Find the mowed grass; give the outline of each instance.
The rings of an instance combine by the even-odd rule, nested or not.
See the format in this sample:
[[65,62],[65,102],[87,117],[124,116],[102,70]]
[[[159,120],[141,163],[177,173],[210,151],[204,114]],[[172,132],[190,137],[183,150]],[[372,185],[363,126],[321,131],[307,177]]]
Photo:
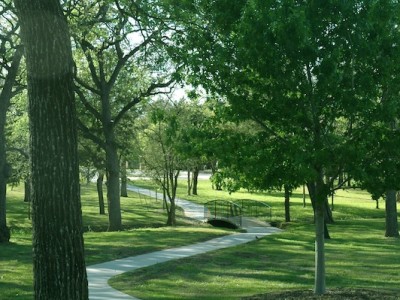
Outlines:
[[[306,208],[303,208],[302,190],[297,190],[291,197],[292,223],[288,225],[283,233],[265,237],[248,244],[158,265],[118,276],[110,280],[112,286],[127,293],[143,299],[239,299],[250,295],[287,290],[302,289],[312,289],[314,281],[314,227],[312,223],[312,210],[308,199]],[[328,288],[362,288],[393,291],[400,296],[400,255],[400,239],[384,238],[384,209],[375,209],[375,202],[371,200],[368,193],[361,191],[338,191],[334,199],[335,209],[334,214],[335,224],[328,226],[332,239],[326,241],[326,279]],[[199,187],[199,196],[189,197],[199,203],[215,199],[250,199],[266,201],[273,207],[273,219],[284,221],[283,193],[257,193],[249,194],[243,191],[230,195],[225,192],[209,190],[208,181],[202,181]],[[186,199],[184,187],[179,190],[179,196]]]
[[[121,198],[121,202],[124,231],[118,232],[103,232],[107,229],[108,215],[99,215],[97,193],[94,185],[82,185],[82,204],[86,258],[87,265],[159,250],[172,247],[194,243],[230,233],[226,230],[213,228],[202,224],[194,223],[183,216],[181,211],[178,212],[178,227],[164,227],[167,218],[162,206],[162,202],[144,196],[140,196],[133,192],[128,192],[129,198]],[[23,187],[18,187],[7,191],[8,201],[8,223],[11,228],[12,234],[10,244],[0,244],[0,300],[20,299],[33,300],[32,244],[31,239],[32,234],[28,203],[23,203]]]
[[[199,180],[198,195],[187,195],[186,181],[182,179],[179,183],[177,191],[177,197],[189,200],[200,204],[204,204],[209,201],[216,200],[238,201],[247,199],[265,202],[272,207],[272,220],[281,222],[285,220],[284,203],[284,191],[258,192],[249,192],[243,189],[231,194],[225,191],[219,191],[211,189],[211,182],[208,180]],[[335,192],[334,199],[334,220],[368,219],[384,218],[385,214],[384,207],[384,202],[380,203],[381,209],[375,209],[376,202],[372,200],[370,195],[367,191],[347,189],[348,190],[339,190]],[[306,190],[306,207],[303,207],[303,189],[298,187],[292,194],[290,199],[291,205],[291,221],[301,223],[313,221],[313,212],[307,189]],[[139,180],[132,183],[145,187],[154,189],[158,187],[150,180]],[[269,216],[266,216],[264,220],[269,221]],[[331,203],[331,198],[328,202]]]

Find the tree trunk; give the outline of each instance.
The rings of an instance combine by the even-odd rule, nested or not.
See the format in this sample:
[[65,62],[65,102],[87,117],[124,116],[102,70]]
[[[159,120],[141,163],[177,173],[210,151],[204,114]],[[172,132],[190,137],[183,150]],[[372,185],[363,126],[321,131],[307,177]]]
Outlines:
[[121,164],[121,197],[128,197],[127,186],[127,161],[124,159],[122,159]]
[[166,183],[163,187],[168,197],[169,203],[169,210],[167,205],[167,209],[168,215],[167,224],[169,226],[175,226],[176,224],[176,204],[175,204],[177,185],[178,187],[178,181],[179,171],[176,171],[176,173],[173,169],[169,169],[166,175]]
[[399,236],[399,232],[397,214],[396,190],[387,190],[386,193],[385,210],[386,208],[386,229],[385,236],[388,237],[394,237],[398,238]]
[[303,208],[307,207],[306,206],[306,197],[305,188],[305,184],[303,184]]
[[7,74],[0,96],[0,243],[8,242],[10,238],[10,231],[7,225],[7,219],[6,214],[7,210],[6,203],[6,186],[9,173],[9,168],[6,159],[6,149],[5,145],[6,139],[5,134],[6,116],[12,95],[13,88],[18,71],[19,65],[22,57],[23,51],[22,47],[19,46],[15,51],[11,66]]
[[288,186],[286,185],[284,186],[285,202],[285,222],[291,222],[290,213],[290,196],[291,192]]
[[109,137],[109,141],[106,147],[106,158],[107,180],[107,193],[109,217],[109,224],[108,231],[118,231],[122,229],[122,223],[120,203],[120,187],[119,178],[120,172],[119,167],[119,163],[117,151],[112,133]]
[[329,224],[333,224],[334,222],[333,216],[331,208],[329,204],[328,195],[325,197],[324,204],[324,215],[325,223]]
[[24,202],[26,202],[30,203],[31,201],[30,197],[31,193],[30,183],[30,179],[26,179],[24,182]]
[[315,183],[315,193],[316,199],[314,199],[315,205],[315,267],[315,283],[314,290],[315,294],[320,295],[324,294],[326,290],[325,277],[325,234],[326,226],[324,218],[325,216],[325,212],[324,205],[327,198],[327,194],[325,190],[325,185],[324,185],[322,172],[323,171],[319,172],[319,177]]
[[[331,224],[334,223],[332,212],[329,204],[328,197],[325,197],[324,201],[324,205],[323,209],[324,211],[324,219],[327,224]],[[307,185],[309,192],[310,198],[314,212],[314,217],[316,208],[315,203],[318,198],[317,197],[317,190],[316,183],[314,182],[312,183],[308,183]],[[322,184],[324,184],[323,181]]]
[[325,278],[325,256],[324,235],[324,231],[325,224],[324,219],[323,202],[318,200],[316,204],[315,217],[315,279],[314,290],[315,294],[320,295],[324,294],[326,289]]
[[189,168],[188,167],[187,174],[187,195],[189,196],[191,195],[192,187],[191,172]]
[[103,191],[103,186],[104,174],[103,172],[99,172],[98,179],[97,177],[96,184],[97,189],[99,204],[99,213],[102,215],[106,214],[105,213],[105,209]]
[[195,167],[193,174],[192,192],[193,195],[198,195],[198,181],[199,171],[199,167]]
[[176,224],[176,212],[175,199],[170,199],[170,203],[168,213],[168,217],[166,225],[169,226],[175,226]]
[[59,1],[53,0],[15,0],[21,29],[21,38],[26,50],[30,124],[31,176],[33,220],[33,251],[34,291],[35,299],[58,299],[62,300],[77,299],[88,299],[87,279],[84,255],[83,232],[80,198],[79,171],[77,147],[76,116],[74,99],[73,64],[69,31]]

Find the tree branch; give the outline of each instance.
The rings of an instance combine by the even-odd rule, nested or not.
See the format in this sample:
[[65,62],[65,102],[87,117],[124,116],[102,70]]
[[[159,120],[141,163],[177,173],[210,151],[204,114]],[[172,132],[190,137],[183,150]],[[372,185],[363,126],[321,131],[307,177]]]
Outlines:
[[171,78],[169,81],[161,83],[154,83],[150,85],[146,91],[141,93],[138,97],[134,98],[133,100],[123,107],[114,120],[113,126],[116,126],[121,120],[126,113],[133,107],[145,98],[149,96],[157,94],[153,92],[153,91],[157,89],[169,87],[175,80]]
[[89,139],[92,140],[92,141],[103,149],[105,150],[106,146],[104,142],[98,137],[92,133],[90,129],[87,127],[78,119],[77,121],[78,125],[78,127],[81,131],[84,137]]
[[79,97],[80,100],[87,110],[97,119],[101,121],[101,115],[86,99],[86,98],[83,93],[79,88],[75,86],[75,91]]

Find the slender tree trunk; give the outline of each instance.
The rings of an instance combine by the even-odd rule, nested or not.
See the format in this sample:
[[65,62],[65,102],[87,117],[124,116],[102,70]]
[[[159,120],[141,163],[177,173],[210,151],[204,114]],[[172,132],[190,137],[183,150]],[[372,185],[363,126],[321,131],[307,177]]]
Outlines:
[[163,187],[166,191],[170,205],[169,206],[167,224],[169,226],[175,226],[176,224],[176,204],[175,204],[177,185],[178,187],[178,181],[179,171],[175,172],[172,168],[167,172],[166,181],[166,186]]
[[285,221],[287,222],[291,222],[290,213],[290,196],[291,192],[288,186],[286,185],[284,186],[285,202]]
[[102,215],[106,214],[105,213],[104,197],[103,192],[103,186],[104,174],[103,172],[99,172],[98,179],[97,177],[96,184],[97,189],[99,204],[99,213]]
[[388,237],[394,237],[398,238],[399,236],[399,232],[398,221],[397,212],[396,191],[394,190],[387,190],[386,193],[385,210],[386,208],[386,229],[385,236]]
[[30,179],[25,179],[24,182],[24,202],[29,202],[27,203],[31,202],[31,201],[30,197],[31,193]]
[[9,167],[6,160],[6,149],[5,144],[6,140],[5,135],[6,115],[10,104],[13,88],[18,71],[19,65],[22,57],[23,49],[19,45],[14,54],[13,60],[9,69],[0,94],[0,243],[8,242],[10,238],[10,231],[7,225],[7,219],[6,214],[7,210],[6,203],[6,186],[9,173]]
[[122,159],[121,162],[121,197],[128,197],[127,186],[127,161],[124,159]]
[[83,232],[80,198],[79,171],[77,147],[76,117],[74,97],[73,65],[70,39],[67,23],[58,0],[15,0],[21,29],[21,38],[26,50],[30,125],[31,175],[33,219],[33,249],[34,291],[35,299],[86,300],[88,296],[87,280],[84,255]]
[[189,196],[191,195],[192,187],[191,172],[189,168],[188,167],[187,174],[187,195]]
[[198,195],[198,183],[199,171],[200,173],[199,167],[196,166],[193,173],[193,177],[192,190],[192,194],[194,195]]
[[324,218],[325,218],[325,214],[324,205],[326,201],[327,197],[324,184],[323,179],[322,171],[319,171],[319,177],[315,184],[315,217],[315,283],[314,290],[315,294],[320,295],[324,294],[326,290],[325,277],[325,232],[326,226]]
[[108,231],[117,231],[122,229],[122,223],[120,203],[120,186],[119,177],[120,173],[119,166],[118,154],[115,145],[113,133],[110,133],[109,137],[109,141],[106,147],[106,158],[107,180],[107,193],[109,217],[109,224]]
[[332,210],[329,204],[329,200],[328,197],[325,197],[324,204],[324,215],[325,223],[329,224],[333,224],[334,222],[332,211]]
[[[332,212],[330,208],[329,202],[327,197],[325,197],[324,202],[324,208],[323,206],[324,214],[325,223],[330,224],[334,223]],[[316,183],[308,183],[307,185],[309,192],[312,205],[315,214],[316,207],[315,204],[317,197]]]
[[169,226],[175,226],[176,224],[176,212],[175,199],[170,199],[170,203],[168,213],[168,217],[166,225]]
[[316,205],[315,218],[315,277],[314,290],[315,294],[320,295],[324,294],[326,289],[325,278],[325,257],[324,228],[325,224],[324,220],[323,203],[322,201],[317,201]]
[[303,184],[303,208],[307,207],[306,206],[306,197],[305,186],[307,185]]

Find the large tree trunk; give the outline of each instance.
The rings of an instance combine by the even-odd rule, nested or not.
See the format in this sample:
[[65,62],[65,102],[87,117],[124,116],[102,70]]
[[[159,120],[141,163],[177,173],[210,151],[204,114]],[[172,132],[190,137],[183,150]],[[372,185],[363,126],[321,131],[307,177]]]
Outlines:
[[396,192],[395,190],[388,190],[386,193],[386,200],[385,204],[386,212],[386,227],[385,236],[388,237],[394,237],[398,238],[399,236],[399,232],[397,214]]
[[121,197],[128,197],[127,186],[127,161],[124,159],[122,159],[121,162]]
[[105,213],[104,197],[103,192],[103,186],[104,174],[103,172],[99,172],[98,179],[97,177],[96,184],[97,189],[99,204],[99,213],[102,215],[106,214]]
[[13,60],[7,74],[0,96],[0,243],[8,242],[10,238],[10,231],[7,225],[7,221],[6,214],[7,210],[6,205],[6,189],[7,179],[9,175],[9,167],[6,160],[6,149],[5,144],[6,140],[5,136],[6,114],[10,104],[13,88],[18,71],[19,65],[22,57],[23,51],[22,47],[18,47],[14,54]]
[[73,64],[68,27],[59,2],[55,0],[15,0],[21,28],[21,38],[26,50],[30,127],[31,173],[33,220],[33,249],[34,291],[35,299],[50,299],[71,300],[88,299],[87,275],[85,266],[78,165],[76,119],[73,85]]
[[290,213],[290,196],[291,192],[288,186],[286,184],[284,187],[285,200],[284,204],[285,202],[285,222],[291,222]]

